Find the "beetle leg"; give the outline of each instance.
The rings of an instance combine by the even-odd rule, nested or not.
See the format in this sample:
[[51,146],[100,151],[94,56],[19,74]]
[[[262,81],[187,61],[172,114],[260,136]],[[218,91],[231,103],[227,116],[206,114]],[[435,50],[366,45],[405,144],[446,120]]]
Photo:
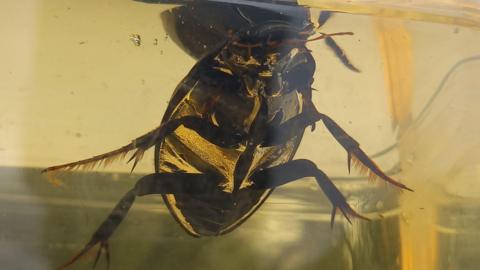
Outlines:
[[86,159],[78,161],[50,167],[43,170],[42,173],[53,173],[60,170],[69,170],[81,167],[86,168],[90,168],[100,164],[108,164],[118,158],[122,158],[128,153],[134,151],[129,161],[134,161],[132,171],[143,156],[144,152],[151,147],[156,144],[163,142],[164,138],[175,131],[178,127],[182,125],[199,133],[199,135],[212,143],[222,147],[235,147],[242,139],[243,134],[228,134],[223,130],[212,123],[198,116],[187,116],[169,121],[163,124],[157,128],[135,139],[129,144],[112,151]]
[[126,215],[134,201],[136,195],[134,188],[124,195],[124,197],[120,200],[107,218],[100,226],[93,235],[90,240],[80,252],[65,263],[56,269],[65,269],[87,253],[89,251],[98,244],[100,244],[100,248],[97,252],[96,258],[94,264],[94,268],[97,263],[102,252],[105,250],[108,265],[109,263],[108,240],[113,233],[116,228],[122,221]]
[[332,49],[335,54],[344,65],[351,70],[356,72],[360,72],[360,70],[351,63],[351,62],[343,50],[335,41],[332,37],[328,36],[326,37],[325,38],[325,42],[330,49]]
[[[345,66],[351,70],[356,72],[360,72],[360,70],[352,64],[341,47],[337,44],[333,38],[329,36],[325,37],[325,39],[327,46],[331,49],[332,49],[335,54]],[[319,28],[325,24],[332,16],[334,12],[328,11],[321,11],[319,16],[318,19],[318,26]]]
[[353,165],[359,167],[361,171],[367,172],[370,179],[374,179],[378,177],[389,183],[406,190],[413,191],[413,190],[407,187],[407,186],[396,181],[384,173],[373,160],[371,160],[368,156],[360,147],[359,143],[350,136],[336,123],[332,119],[326,115],[318,113],[321,119],[329,131],[333,136],[342,146],[347,152],[348,158],[347,157],[348,167],[349,172],[350,170],[350,165],[353,160]]
[[330,201],[332,203],[333,209],[331,217],[331,226],[333,227],[336,211],[340,210],[347,220],[347,221],[351,223],[350,217],[355,217],[367,220],[369,219],[355,212],[347,202],[345,198],[331,181],[325,173],[316,167],[316,166],[312,161],[304,159],[299,159],[297,160],[293,160],[284,164],[260,170],[252,174],[250,178],[253,183],[253,188],[260,189],[274,188],[305,177],[314,177],[322,190]]
[[318,20],[318,27],[320,27],[324,25],[331,17],[334,14],[330,11],[321,11]]
[[147,175],[138,180],[134,188],[126,193],[117,204],[109,215],[98,228],[92,236],[90,240],[81,251],[57,269],[64,269],[71,265],[87,253],[98,244],[100,245],[93,267],[97,264],[102,253],[105,252],[106,261],[109,266],[110,257],[108,247],[108,240],[126,216],[134,202],[136,196],[142,196],[154,194],[178,194],[182,193],[187,194],[203,194],[219,185],[221,178],[210,174],[169,173],[155,173]]
[[278,145],[284,143],[296,135],[296,130],[302,130],[318,121],[322,120],[327,128],[333,136],[343,147],[347,151],[348,159],[347,157],[348,169],[350,172],[352,160],[355,167],[359,167],[362,172],[366,172],[371,180],[377,177],[398,187],[411,191],[414,191],[403,184],[396,181],[384,173],[373,160],[371,160],[368,156],[360,147],[358,142],[350,136],[336,123],[329,117],[316,111],[312,103],[305,103],[305,112],[292,118],[279,126],[275,127],[269,127],[269,133],[268,131],[261,146],[267,146]]
[[267,128],[267,132],[264,132],[264,136],[261,145],[263,147],[267,147],[276,145],[280,145],[285,143],[292,138],[298,135],[298,130],[303,130],[311,125],[313,130],[316,122],[322,120],[317,114],[302,113],[295,116],[290,119],[279,125],[274,124],[270,123]]

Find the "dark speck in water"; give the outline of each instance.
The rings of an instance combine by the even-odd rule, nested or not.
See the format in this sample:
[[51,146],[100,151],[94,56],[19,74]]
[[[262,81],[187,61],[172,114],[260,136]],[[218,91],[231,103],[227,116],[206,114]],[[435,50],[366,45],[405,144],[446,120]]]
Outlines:
[[139,34],[131,34],[130,39],[134,44],[136,46],[140,46],[141,44],[141,38]]

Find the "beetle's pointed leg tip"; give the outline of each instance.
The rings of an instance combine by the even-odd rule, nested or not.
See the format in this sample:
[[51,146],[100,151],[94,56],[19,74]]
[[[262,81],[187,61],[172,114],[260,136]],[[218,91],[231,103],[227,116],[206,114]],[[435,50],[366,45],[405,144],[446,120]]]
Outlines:
[[337,207],[333,207],[331,215],[330,227],[332,230],[334,225],[336,213],[337,211]]
[[399,187],[402,189],[400,190],[406,190],[411,192],[415,192],[414,189],[411,188],[406,185],[399,182],[397,182]]
[[92,269],[95,269],[98,263],[100,258],[103,251],[102,244],[101,244],[98,251],[97,252],[94,263],[93,262]]
[[348,173],[351,174],[351,164],[352,156],[350,152],[347,152],[347,161]]

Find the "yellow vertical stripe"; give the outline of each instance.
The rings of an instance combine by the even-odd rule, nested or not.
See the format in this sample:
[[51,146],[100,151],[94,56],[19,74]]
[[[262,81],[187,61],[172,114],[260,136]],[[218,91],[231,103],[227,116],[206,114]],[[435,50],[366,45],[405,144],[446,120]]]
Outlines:
[[412,92],[412,60],[411,39],[408,31],[401,20],[389,19],[377,19],[376,25],[379,42],[380,54],[384,64],[384,77],[386,88],[389,94],[390,100],[390,107],[392,115],[392,127],[394,128],[399,125],[401,127],[407,124],[410,119]]
[[[422,270],[437,269],[438,243],[437,231],[435,227],[436,215],[436,209],[434,205],[432,205],[421,211],[421,216],[416,216],[412,215],[408,217],[404,215],[401,218],[400,228],[401,246],[401,270]],[[412,207],[404,207],[404,211],[407,213],[414,213],[419,214],[419,211],[414,209],[413,204],[418,206],[418,202],[408,204]]]

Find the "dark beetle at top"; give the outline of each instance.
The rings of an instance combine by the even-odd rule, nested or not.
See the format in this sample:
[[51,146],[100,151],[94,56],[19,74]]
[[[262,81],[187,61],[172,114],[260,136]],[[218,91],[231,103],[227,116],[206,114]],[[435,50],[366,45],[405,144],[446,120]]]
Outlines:
[[[155,173],[143,177],[126,193],[80,252],[59,268],[64,269],[96,246],[100,246],[95,264],[104,250],[108,259],[108,240],[127,214],[137,196],[161,194],[172,215],[188,234],[196,237],[222,235],[234,230],[258,209],[276,187],[307,177],[313,177],[333,205],[331,225],[338,209],[349,221],[351,217],[365,218],[353,210],[325,173],[309,160],[293,159],[306,128],[313,129],[320,120],[347,152],[349,171],[351,162],[367,171],[370,177],[379,178],[403,189],[410,189],[386,175],[361,149],[358,142],[351,137],[327,115],[318,112],[311,100],[315,61],[305,44],[310,41],[323,39],[344,66],[358,72],[331,36],[353,34],[349,32],[322,34],[311,21],[308,9],[294,5],[291,0],[280,4],[246,1],[190,1],[184,5],[161,15],[168,32],[179,46],[198,61],[174,91],[160,125],[152,131],[113,151],[86,159],[45,169],[47,173],[105,162],[130,153],[134,168],[147,149],[154,148]],[[330,13],[322,12],[318,20],[319,27],[330,17]],[[146,0],[141,2],[167,2]]]

